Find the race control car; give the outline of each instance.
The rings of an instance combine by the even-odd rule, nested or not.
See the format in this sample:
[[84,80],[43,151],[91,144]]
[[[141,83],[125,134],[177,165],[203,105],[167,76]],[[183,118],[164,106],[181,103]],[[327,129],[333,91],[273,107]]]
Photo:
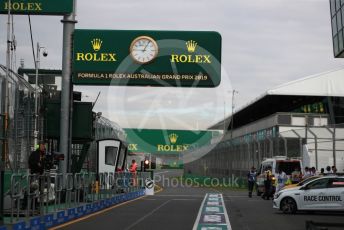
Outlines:
[[273,202],[273,208],[278,209],[282,211],[287,214],[292,214],[299,210],[322,211],[344,211],[344,176],[324,176],[310,181],[302,186],[298,186],[293,188],[282,190],[276,194],[275,194]]

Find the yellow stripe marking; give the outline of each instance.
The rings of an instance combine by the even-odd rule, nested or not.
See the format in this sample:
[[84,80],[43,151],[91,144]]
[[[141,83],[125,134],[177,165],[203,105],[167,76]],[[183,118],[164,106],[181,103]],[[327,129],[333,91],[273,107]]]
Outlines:
[[113,209],[124,205],[132,202],[143,198],[147,196],[143,196],[129,201],[124,202],[108,208],[102,210],[95,213],[90,214],[86,216],[79,218],[75,220],[70,221],[61,225],[56,226],[48,229],[51,230],[56,230],[65,227],[69,225],[74,224],[81,221],[89,218],[103,213]]

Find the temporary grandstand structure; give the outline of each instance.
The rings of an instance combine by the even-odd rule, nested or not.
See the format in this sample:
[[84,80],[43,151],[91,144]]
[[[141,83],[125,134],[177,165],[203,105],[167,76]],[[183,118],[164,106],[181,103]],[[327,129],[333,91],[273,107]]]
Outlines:
[[[318,166],[318,170],[327,165],[336,164],[340,171],[344,170],[344,161],[343,150],[341,141],[344,137],[342,129],[344,121],[344,92],[342,88],[344,84],[344,68],[310,76],[283,84],[267,91],[257,98],[234,113],[232,118],[226,119],[217,123],[208,129],[223,130],[225,120],[234,122],[228,126],[233,129],[227,129],[223,138],[214,148],[209,148],[209,152],[198,154],[203,157],[197,159],[193,153],[193,159],[187,158],[189,163],[185,164],[186,170],[198,174],[204,175],[206,171],[207,176],[227,177],[232,174],[239,176],[253,165],[257,167],[263,158],[284,155],[291,157],[301,157],[308,166]],[[296,135],[301,128],[303,135]]]

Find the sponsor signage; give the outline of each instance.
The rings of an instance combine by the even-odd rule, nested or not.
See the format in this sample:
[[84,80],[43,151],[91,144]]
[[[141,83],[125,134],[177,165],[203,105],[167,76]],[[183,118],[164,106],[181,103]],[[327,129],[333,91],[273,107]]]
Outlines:
[[216,135],[211,131],[197,131],[175,130],[168,130],[146,129],[125,129],[127,136],[127,140],[129,144],[128,149],[130,153],[145,153],[162,154],[181,153],[188,150],[210,144],[213,135]]
[[9,4],[7,0],[0,0],[0,14],[7,14],[9,8],[12,15],[13,14],[20,14],[41,15],[63,15],[72,13],[73,9],[73,0],[11,0]]
[[74,34],[73,69],[73,83],[83,85],[109,85],[132,86],[150,86],[215,87],[220,84],[221,76],[221,37],[219,33],[210,31],[199,31],[195,32],[187,31],[143,31],[139,30],[135,31],[117,30],[76,30]]

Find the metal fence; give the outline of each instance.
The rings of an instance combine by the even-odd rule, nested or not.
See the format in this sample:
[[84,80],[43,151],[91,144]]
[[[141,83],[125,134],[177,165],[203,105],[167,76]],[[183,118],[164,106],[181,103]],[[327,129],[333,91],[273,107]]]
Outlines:
[[11,176],[11,182],[10,191],[5,195],[10,204],[4,211],[5,215],[10,216],[10,223],[14,223],[23,218],[27,220],[33,216],[43,216],[50,213],[55,213],[60,210],[65,210],[71,208],[79,207],[80,205],[110,198],[122,193],[128,193],[137,191],[145,187],[145,180],[151,177],[151,172],[143,172],[131,173],[125,172],[115,173],[112,172],[108,173],[74,173],[76,174],[69,173],[65,174],[53,173],[44,173],[43,175],[31,174],[22,174],[18,173]]
[[[27,81],[17,74],[10,70],[7,85],[5,85],[6,68],[0,64],[0,83],[1,107],[0,105],[1,114],[4,114],[6,117],[7,139],[5,157],[5,165],[6,169],[10,169],[13,171],[17,171],[22,168],[27,168],[27,159],[33,147],[33,142],[34,118],[35,113],[34,108],[34,89]],[[8,90],[8,103],[7,114],[5,114],[4,107],[5,101],[4,93],[7,86]],[[43,126],[43,120],[39,120],[39,126],[40,130]]]

